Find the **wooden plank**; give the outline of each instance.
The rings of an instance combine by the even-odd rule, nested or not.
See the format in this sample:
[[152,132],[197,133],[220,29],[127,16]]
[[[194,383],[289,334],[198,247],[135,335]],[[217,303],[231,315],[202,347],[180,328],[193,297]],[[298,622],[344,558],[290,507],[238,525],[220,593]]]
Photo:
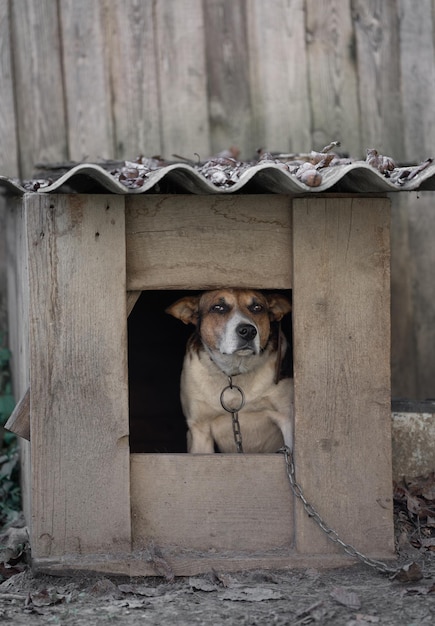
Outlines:
[[44,0],[22,0],[22,2],[10,2],[11,18],[15,91],[20,96],[15,99],[16,107],[21,177],[31,177],[36,162],[57,162],[67,159],[67,146],[65,124],[64,93],[63,95],[59,26],[57,3]]
[[321,0],[314,3],[306,3],[307,54],[310,101],[313,135],[313,147],[320,150],[332,140],[339,140],[342,144],[342,149],[352,155],[359,156],[363,154],[360,136],[360,128],[358,94],[358,82],[356,70],[356,52],[353,40],[354,35],[351,14],[350,0]]
[[157,54],[160,107],[161,115],[161,144],[163,155],[169,159],[174,152],[194,159],[194,153],[199,153],[202,158],[206,158],[210,152],[207,98],[207,80],[206,71],[203,11],[201,0],[160,0],[154,5],[157,40]]
[[0,91],[0,144],[3,148],[0,152],[0,171],[2,175],[15,177],[19,176],[18,165],[17,131],[12,72],[11,39],[11,29],[9,5],[8,0],[0,0],[0,83],[2,87]]
[[404,116],[403,132],[406,151],[405,159],[410,162],[419,162],[433,155],[435,140],[435,123],[431,111],[435,110],[435,69],[434,14],[431,0],[421,0],[417,2],[411,2],[407,0],[399,0],[398,7],[400,18],[400,54],[401,76],[401,92],[403,100]]
[[[28,388],[30,379],[29,374],[30,361],[29,352],[29,299],[28,266],[27,262],[28,252],[24,210],[22,198],[9,198],[7,203],[6,224],[8,304],[8,325],[9,347],[11,351],[11,366],[13,389],[15,399],[21,398]],[[30,447],[27,441],[21,440],[20,446],[22,505],[25,518],[29,526],[31,522],[31,510]]]
[[20,437],[30,441],[30,389],[27,389],[27,391],[17,404],[14,410],[5,424],[5,428]]
[[153,3],[134,0],[125,0],[121,3],[110,0],[104,0],[106,58],[110,60],[110,68],[115,139],[115,157],[131,159],[143,153],[148,156],[161,154],[159,99]]
[[[420,210],[420,204],[415,193],[390,194],[392,205],[391,234],[391,356],[392,398],[420,398],[418,391],[420,370],[416,342],[415,305],[413,295],[415,290],[420,282],[416,280],[414,254],[410,246],[410,233],[409,214],[412,206],[416,205],[416,213]],[[424,289],[429,289],[433,281],[428,276],[429,282],[423,281]],[[431,368],[432,378],[435,381],[435,368]],[[432,267],[428,264],[427,268],[433,271]],[[430,350],[430,344],[426,347]]]
[[25,198],[29,244],[31,368],[32,523],[31,534],[32,556],[36,558],[59,556],[70,553],[123,552],[130,549],[130,527],[126,307],[124,199],[117,196],[42,195],[28,194]]
[[400,88],[399,17],[396,0],[386,0],[376,3],[369,3],[364,0],[352,0],[353,17],[355,30],[360,114],[361,124],[361,137],[365,148],[377,148],[381,153],[390,155],[397,160],[402,160],[407,157],[402,132],[397,131],[403,127],[403,115]]
[[291,547],[294,539],[293,508],[293,497],[286,472],[284,457],[277,455],[240,455],[132,454],[131,462],[132,529],[134,549],[143,549],[153,543],[158,547],[175,546],[185,549],[202,550],[226,550],[241,553]]
[[183,550],[171,551],[165,549],[161,552],[164,557],[153,561],[152,552],[147,550],[116,557],[112,555],[75,556],[71,555],[61,559],[33,559],[32,566],[34,571],[53,575],[70,575],[78,572],[95,573],[110,575],[120,575],[132,577],[173,575],[178,576],[191,576],[215,572],[238,572],[252,570],[262,570],[315,569],[344,567],[354,565],[356,561],[343,554],[319,555],[299,555],[285,547],[275,550],[242,555],[231,552],[216,553],[216,551],[203,552]]
[[108,66],[106,59],[103,34],[104,34],[101,3],[84,0],[60,0],[60,20],[62,31],[64,77],[67,108],[66,115],[68,130],[69,158],[76,161],[114,158],[114,144],[110,97],[110,86]]
[[234,144],[240,149],[246,158],[252,158],[257,148],[253,131],[249,77],[249,50],[246,25],[247,15],[245,3],[228,0],[217,0],[204,3],[204,19],[209,110],[210,122],[211,149],[213,153],[218,153]]
[[[390,339],[389,199],[306,199],[294,200],[293,222],[294,232],[294,275],[293,308],[295,393],[295,455],[296,475],[307,499],[344,540],[366,554],[381,557],[394,555],[391,466]],[[299,505],[296,514],[297,548],[300,553],[326,553],[337,550],[313,522],[305,523],[306,514]]]
[[434,311],[435,295],[435,284],[433,279],[435,263],[435,252],[433,244],[435,233],[434,210],[434,192],[419,192],[405,195],[409,203],[407,208],[409,249],[408,265],[407,269],[412,288],[411,292],[413,316],[413,338],[415,342],[416,368],[416,383],[415,398],[420,399],[435,398],[435,355],[434,351],[435,339]]
[[270,4],[259,0],[250,0],[247,17],[249,37],[249,63],[251,78],[252,103],[254,119],[254,132],[250,146],[254,149],[261,147],[271,151],[296,152],[312,150],[311,127],[305,37],[305,2],[301,0],[274,0],[272,11]]
[[127,281],[127,290],[160,289],[203,289],[227,286],[291,289],[291,238],[290,199],[285,196],[190,196],[176,195],[172,196],[144,196],[126,197]]

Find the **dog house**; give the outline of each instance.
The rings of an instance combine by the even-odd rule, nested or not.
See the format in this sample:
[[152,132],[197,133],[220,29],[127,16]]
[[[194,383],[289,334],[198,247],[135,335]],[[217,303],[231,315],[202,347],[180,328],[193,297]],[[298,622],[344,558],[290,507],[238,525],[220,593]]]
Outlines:
[[23,479],[25,511],[30,530],[33,565],[43,571],[87,570],[130,575],[188,575],[212,570],[339,565],[350,560],[315,524],[292,493],[283,454],[250,455],[236,454],[190,455],[184,452],[185,425],[175,398],[187,329],[164,313],[165,306],[186,291],[228,286],[291,291],[295,406],[294,459],[297,479],[307,499],[344,541],[373,558],[390,558],[394,555],[392,484],[391,477],[389,200],[380,193],[373,195],[325,192],[263,193],[108,193],[102,193],[26,193],[8,202],[9,276],[12,344],[17,394],[24,396],[7,425],[31,441],[22,447],[26,470]]

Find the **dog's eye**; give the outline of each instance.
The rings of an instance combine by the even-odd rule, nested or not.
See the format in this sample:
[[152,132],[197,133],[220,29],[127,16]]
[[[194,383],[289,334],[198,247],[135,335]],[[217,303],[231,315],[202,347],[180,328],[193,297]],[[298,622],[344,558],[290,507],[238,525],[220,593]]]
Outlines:
[[256,303],[252,303],[248,308],[251,312],[255,313],[259,313],[263,311],[264,310],[264,306],[262,304]]
[[219,303],[221,304],[216,304],[212,306],[210,310],[213,312],[221,314],[223,314],[229,311],[229,306],[226,304]]

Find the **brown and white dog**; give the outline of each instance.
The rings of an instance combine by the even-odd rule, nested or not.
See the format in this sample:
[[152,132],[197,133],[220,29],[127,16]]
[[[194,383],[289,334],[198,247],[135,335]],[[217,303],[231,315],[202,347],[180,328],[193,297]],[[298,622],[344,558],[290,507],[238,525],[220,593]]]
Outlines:
[[[181,377],[181,402],[188,428],[188,451],[192,453],[213,453],[215,442],[221,452],[236,452],[236,446],[233,432],[231,415],[221,405],[221,395],[230,380],[243,391],[245,402],[238,415],[244,452],[275,452],[284,445],[291,448],[293,431],[293,379],[280,372],[281,364],[287,348],[286,338],[276,323],[292,309],[290,303],[283,295],[275,294],[267,295],[260,292],[246,289],[222,289],[206,292],[198,296],[186,296],[172,305],[165,311],[187,324],[192,322],[196,327],[196,331],[188,341]],[[240,402],[240,394],[234,389],[228,389],[225,393],[225,404],[234,409]]]

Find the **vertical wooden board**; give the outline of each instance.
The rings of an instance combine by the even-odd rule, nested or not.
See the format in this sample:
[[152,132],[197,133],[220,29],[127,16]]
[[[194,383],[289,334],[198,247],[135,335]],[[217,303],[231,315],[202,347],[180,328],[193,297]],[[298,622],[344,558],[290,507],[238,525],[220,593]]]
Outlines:
[[115,157],[131,159],[141,154],[148,156],[161,154],[160,119],[154,19],[153,3],[134,0],[125,0],[121,3],[110,0],[104,0],[106,56],[110,61],[110,66],[115,142]]
[[403,131],[406,150],[405,158],[409,162],[419,162],[433,155],[435,140],[435,121],[432,113],[435,109],[435,47],[434,36],[435,18],[431,0],[422,0],[415,2],[408,0],[399,0],[398,7],[400,18],[400,56],[401,76],[404,117]]
[[416,366],[416,379],[417,385],[414,398],[421,400],[429,398],[435,398],[435,355],[434,351],[435,339],[435,283],[433,278],[435,263],[435,250],[433,244],[435,233],[435,221],[434,208],[435,200],[433,192],[410,193],[408,209],[408,232],[410,251],[408,269],[412,287],[413,333],[415,342]]
[[195,159],[194,153],[198,153],[202,158],[206,158],[210,152],[205,51],[203,11],[201,0],[159,0],[155,5],[155,20],[157,36],[157,55],[161,121],[162,152],[167,159],[175,153]]
[[114,148],[111,108],[111,96],[108,67],[106,59],[104,43],[103,12],[100,0],[89,2],[85,0],[59,0],[60,20],[62,31],[62,41],[63,65],[67,111],[69,158],[77,161],[113,158]]
[[307,19],[306,23],[307,35],[307,50],[310,103],[312,114],[313,140],[315,149],[320,149],[333,140],[341,141],[342,149],[354,156],[360,157],[362,153],[360,134],[359,105],[358,101],[355,41],[349,0],[322,0],[306,4]]
[[9,5],[8,0],[0,0],[0,84],[2,87],[0,90],[0,144],[2,148],[0,152],[0,171],[2,175],[15,177],[19,176],[18,165],[17,136],[16,117],[13,86],[11,44],[11,29]]
[[[420,211],[420,204],[415,193],[391,193],[390,197],[392,205],[391,226],[391,355],[392,398],[419,398],[417,393],[419,377],[418,356],[416,346],[416,336],[415,313],[413,295],[414,271],[414,253],[410,246],[409,219],[410,211],[413,204],[417,203],[416,211]],[[429,288],[433,281],[429,280],[424,286]],[[435,381],[435,370],[432,368],[432,377]],[[433,271],[433,266],[428,265],[427,269]],[[428,309],[432,313],[433,305]]]
[[219,550],[233,551],[233,556],[244,551],[257,552],[274,548],[292,547],[294,538],[293,499],[282,455],[190,455],[162,454],[156,455],[132,454],[131,460],[133,546],[138,549],[154,544],[160,547],[168,546],[194,550],[214,551]]
[[230,0],[215,0],[211,2],[204,2],[204,16],[208,95],[208,101],[210,120],[211,149],[214,154],[234,146],[241,150],[245,158],[252,158],[257,148],[253,134],[249,82],[249,53],[246,28],[246,6],[244,2],[234,2]]
[[361,140],[364,148],[377,148],[382,154],[389,154],[399,161],[406,158],[402,129],[403,125],[403,116],[401,94],[399,35],[399,16],[396,0],[385,0],[378,2],[363,0],[351,0],[356,38],[356,45],[361,133]]
[[33,495],[32,556],[36,559],[74,553],[114,552],[130,550],[128,403],[126,340],[125,228],[123,198],[114,196],[40,195],[25,196],[28,230],[30,287],[31,431]]
[[31,177],[36,162],[55,162],[64,160],[67,155],[67,144],[65,126],[65,116],[60,47],[60,39],[57,3],[44,0],[23,0],[19,2],[11,2],[11,23],[13,47],[13,61],[16,98],[20,167],[20,174],[24,177]]
[[249,47],[251,82],[251,95],[254,118],[254,149],[262,147],[272,151],[295,152],[309,151],[312,147],[311,132],[311,121],[307,75],[307,66],[305,36],[305,3],[301,0],[274,0],[266,3],[261,0],[250,0],[247,17],[249,33]]
[[[295,199],[293,216],[294,238],[294,280],[293,303],[295,400],[295,461],[297,478],[308,500],[343,539],[365,553],[380,557],[393,555],[390,380],[389,199]],[[299,505],[297,512],[297,547],[299,551],[312,553],[337,550]]]
[[[17,402],[24,394],[29,387],[29,299],[27,238],[26,234],[24,208],[22,198],[8,198],[6,217],[6,244],[8,299],[8,324],[9,346],[12,354],[11,361],[12,376],[14,396]],[[20,445],[22,505],[27,526],[31,526],[31,488],[30,447],[27,441],[21,440]]]

